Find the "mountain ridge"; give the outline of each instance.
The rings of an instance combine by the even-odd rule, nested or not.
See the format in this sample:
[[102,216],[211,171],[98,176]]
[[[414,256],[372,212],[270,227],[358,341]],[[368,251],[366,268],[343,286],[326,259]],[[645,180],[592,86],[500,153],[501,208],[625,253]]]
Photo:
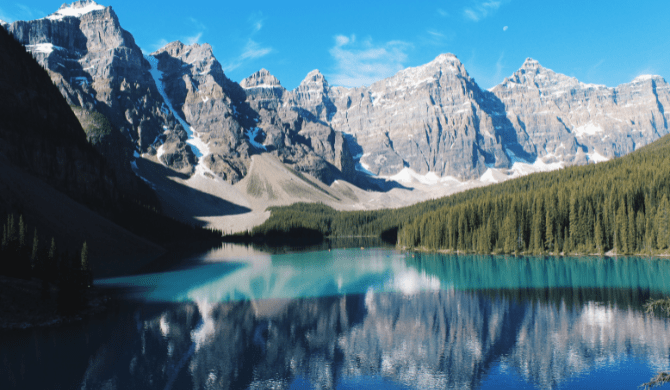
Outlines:
[[86,112],[101,112],[124,137],[115,137],[116,149],[125,150],[125,167],[143,177],[141,159],[156,162],[180,174],[223,180],[233,186],[248,176],[254,155],[269,154],[291,169],[329,185],[344,180],[363,189],[380,190],[382,199],[386,190],[404,188],[417,190],[412,196],[400,191],[391,206],[500,181],[529,173],[601,161],[626,154],[668,133],[666,108],[670,102],[670,88],[661,76],[645,76],[613,88],[588,84],[545,68],[529,56],[517,71],[489,90],[481,89],[455,54],[442,53],[426,64],[404,69],[392,76],[363,87],[351,88],[332,86],[319,70],[310,71],[296,88],[288,91],[272,73],[263,68],[238,83],[228,79],[209,44],[185,45],[177,40],[152,53],[142,53],[130,34],[122,28],[113,10],[88,0],[63,6],[53,17],[5,25],[46,68],[70,104],[81,107]]

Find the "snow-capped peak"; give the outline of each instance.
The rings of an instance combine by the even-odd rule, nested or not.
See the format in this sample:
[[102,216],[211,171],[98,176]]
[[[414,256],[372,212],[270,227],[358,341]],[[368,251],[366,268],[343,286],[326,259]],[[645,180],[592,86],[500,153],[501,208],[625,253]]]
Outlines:
[[306,76],[301,82],[300,85],[316,84],[323,85],[328,85],[327,81],[321,72],[317,69],[310,71]]
[[658,76],[647,74],[643,75],[641,75],[636,77],[633,81],[634,82],[642,82],[654,79],[654,78],[658,77]]
[[432,61],[443,63],[447,62],[451,63],[456,62],[460,62],[456,55],[455,55],[451,53],[444,53],[439,55]]
[[93,11],[106,9],[105,7],[99,4],[92,0],[80,0],[82,1],[77,1],[69,5],[68,4],[64,4],[54,13],[46,17],[47,19],[54,20],[61,20],[65,17],[80,17],[83,15]]
[[528,57],[524,62],[522,66],[522,68],[540,68],[542,67],[537,60],[536,60],[532,58]]

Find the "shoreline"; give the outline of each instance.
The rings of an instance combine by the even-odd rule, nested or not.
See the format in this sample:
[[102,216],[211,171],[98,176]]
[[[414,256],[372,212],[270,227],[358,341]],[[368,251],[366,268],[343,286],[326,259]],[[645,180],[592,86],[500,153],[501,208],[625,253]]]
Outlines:
[[452,254],[455,255],[480,255],[503,256],[515,256],[540,257],[544,256],[561,257],[609,257],[613,258],[622,257],[663,258],[661,259],[666,259],[670,258],[670,253],[652,254],[637,253],[631,254],[617,254],[611,251],[604,253],[592,253],[572,252],[568,253],[562,252],[555,254],[552,252],[548,252],[540,254],[536,254],[523,252],[517,254],[513,253],[498,253],[494,252],[488,253],[483,253],[472,251],[468,251],[445,249],[431,249],[424,247],[416,247],[412,248],[408,247],[395,247],[399,250],[408,252],[427,253]]
[[70,314],[61,313],[58,309],[58,288],[51,283],[47,284],[48,292],[44,293],[41,279],[36,278],[24,279],[4,276],[0,276],[0,298],[2,302],[0,306],[0,331],[22,330],[47,327],[54,327],[79,321],[87,317],[105,312],[109,307],[111,298],[95,287],[88,288],[84,295],[83,307],[75,312]]

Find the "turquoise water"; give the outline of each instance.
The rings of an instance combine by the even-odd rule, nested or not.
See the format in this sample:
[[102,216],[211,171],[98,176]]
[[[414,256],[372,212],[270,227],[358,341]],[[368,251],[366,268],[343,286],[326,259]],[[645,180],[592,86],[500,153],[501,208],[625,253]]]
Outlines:
[[[184,260],[179,268],[163,272],[95,281],[97,285],[120,290],[121,306],[102,317],[60,329],[13,332],[1,337],[6,374],[0,376],[11,388],[297,389],[372,389],[476,389],[521,388],[525,389],[634,388],[650,379],[657,371],[670,369],[670,320],[645,313],[642,306],[649,298],[670,295],[670,261],[638,258],[548,258],[424,255],[384,249],[340,249],[272,255],[237,246],[225,246],[204,256]],[[33,367],[41,367],[40,375],[35,375]]]

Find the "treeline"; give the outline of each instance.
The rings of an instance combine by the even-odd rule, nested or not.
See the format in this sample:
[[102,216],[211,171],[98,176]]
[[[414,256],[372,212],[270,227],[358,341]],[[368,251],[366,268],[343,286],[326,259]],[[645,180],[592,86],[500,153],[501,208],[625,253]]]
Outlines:
[[93,284],[92,274],[89,265],[87,243],[83,242],[81,252],[71,254],[58,249],[54,237],[49,240],[39,236],[36,228],[30,229],[25,222],[23,216],[16,218],[13,214],[9,214],[2,226],[2,238],[0,244],[0,275],[17,278],[26,279],[37,278],[41,280],[41,296],[43,300],[52,300],[52,285],[56,287],[56,300],[58,311],[64,314],[70,314],[79,311],[85,304],[85,293]]
[[667,200],[670,189],[670,139],[666,136],[649,147],[606,163],[565,169],[548,173],[532,175],[502,184],[482,194],[422,215],[403,227],[398,236],[399,246],[484,253],[605,253],[612,250],[615,254],[655,253],[668,250],[670,243],[670,205]]
[[600,164],[566,168],[557,171],[535,174],[491,186],[474,189],[447,197],[399,209],[355,212],[338,212],[326,206],[317,204],[298,204],[287,207],[272,208],[271,218],[249,234],[258,236],[269,235],[304,228],[319,232],[325,236],[370,235],[383,237],[403,247],[483,253],[527,253],[532,254],[555,253],[605,253],[611,251],[618,254],[653,253],[667,251],[670,247],[670,138],[666,136],[652,144],[624,157]]

